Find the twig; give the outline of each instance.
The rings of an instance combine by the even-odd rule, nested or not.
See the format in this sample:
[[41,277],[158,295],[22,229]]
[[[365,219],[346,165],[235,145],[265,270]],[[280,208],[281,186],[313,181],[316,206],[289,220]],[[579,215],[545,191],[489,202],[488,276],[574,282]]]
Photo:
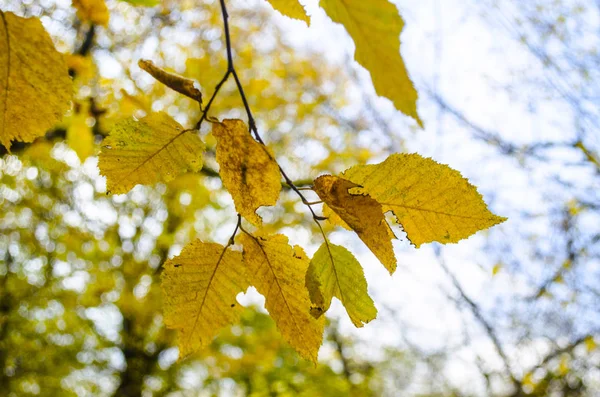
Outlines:
[[289,177],[283,169],[272,156],[270,152],[266,150],[266,146],[258,131],[255,121],[242,85],[234,65],[229,24],[228,20],[229,16],[225,2],[225,0],[220,0],[220,5],[223,19],[227,59],[228,64],[226,73],[222,79],[216,87],[212,97],[204,110],[202,117],[198,123],[197,128],[201,126],[202,121],[206,119],[209,108],[221,87],[230,76],[233,75],[240,97],[242,101],[248,118],[249,130],[254,136],[257,141],[264,146],[267,153],[278,166],[280,172],[286,183],[300,198],[303,204],[307,206],[312,215],[313,220],[318,226],[325,240],[328,241],[320,222],[323,218],[315,213],[310,204],[300,190]]
[[499,357],[502,359],[505,370],[514,386],[518,390],[522,390],[522,383],[516,378],[511,369],[510,362],[493,326],[486,320],[480,308],[466,293],[455,276],[446,265],[441,255],[439,247],[435,247],[434,250],[437,257],[439,265],[450,279],[453,285],[458,292],[461,298],[467,305],[475,318],[484,329],[494,346]]

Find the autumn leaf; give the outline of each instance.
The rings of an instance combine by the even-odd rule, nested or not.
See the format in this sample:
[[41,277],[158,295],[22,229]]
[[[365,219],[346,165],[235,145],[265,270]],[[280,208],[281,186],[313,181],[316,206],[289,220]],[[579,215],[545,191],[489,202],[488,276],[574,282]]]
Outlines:
[[311,313],[317,319],[328,310],[334,296],[342,302],[351,320],[356,327],[360,327],[377,317],[377,311],[372,300],[368,294],[367,284],[362,267],[355,257],[345,247],[324,242],[314,255],[306,275],[306,284],[312,304]]
[[138,60],[138,66],[162,83],[175,91],[192,99],[202,104],[202,95],[200,91],[196,86],[195,82],[182,76],[172,73],[170,73],[156,66],[152,61],[146,60]]
[[349,189],[357,187],[358,185],[346,179],[330,175],[323,175],[314,180],[314,190],[325,203],[353,230],[388,270],[392,274],[396,268],[396,263],[391,240],[395,237],[384,217],[381,205],[372,198],[366,195],[354,195],[349,193]]
[[72,84],[63,55],[56,51],[51,39],[37,18],[21,18],[10,12],[0,12],[0,143],[9,150],[13,140],[31,142],[36,138],[45,134],[48,129],[58,122],[69,107],[72,94]]
[[327,204],[323,204],[323,210],[322,208],[323,216],[328,219],[326,220],[330,223],[335,226],[338,226],[348,230],[352,231],[352,228],[331,209]]
[[243,255],[249,281],[265,298],[265,306],[274,320],[285,340],[302,356],[316,363],[319,348],[322,342],[323,332],[325,323],[324,318],[314,319],[310,314],[311,303],[305,284],[305,275],[309,266],[309,260],[299,246],[291,247],[286,236],[280,234],[267,237],[242,234],[239,239],[243,247]]
[[85,161],[86,158],[93,154],[94,150],[94,135],[91,127],[87,124],[88,114],[87,110],[84,105],[82,109],[71,117],[71,122],[66,131],[66,142],[77,154],[81,162]]
[[104,0],[72,0],[73,7],[77,10],[77,17],[81,20],[90,22],[97,25],[106,26],[108,25],[109,17],[109,12]]
[[198,351],[207,346],[222,328],[238,322],[242,308],[235,298],[239,293],[245,291],[248,286],[243,266],[241,253],[214,243],[207,243],[196,240],[186,246],[179,255],[165,262],[161,283],[164,296],[164,310],[165,322],[168,327],[179,330],[179,349],[183,357]]
[[398,12],[397,7],[387,0],[320,0],[320,5],[332,20],[343,25],[356,45],[355,60],[369,71],[376,93],[391,100],[396,108],[405,114],[415,119],[422,128],[423,124],[418,114],[416,104],[418,95],[409,76],[400,53],[400,34],[404,26],[404,22]]
[[169,182],[178,175],[188,170],[196,172],[201,169],[204,145],[194,130],[186,130],[178,123],[165,113],[151,113],[138,121],[131,119],[120,122],[114,126],[109,136],[104,140],[103,145],[99,158],[99,167],[102,175],[107,176],[107,188],[109,192],[118,194],[127,192],[137,184],[153,184],[157,182]]
[[255,212],[260,206],[271,206],[276,204],[281,190],[281,180],[278,166],[268,149],[253,139],[249,132],[248,128],[242,120],[232,119],[227,119],[220,123],[213,123],[213,135],[217,140],[216,159],[220,167],[220,174],[224,185],[232,196],[237,212],[252,223],[256,225],[262,225],[262,220]]
[[291,18],[301,20],[305,22],[310,26],[310,20],[306,13],[304,7],[296,0],[267,0],[275,10],[279,11],[281,14]]
[[503,222],[506,218],[497,216],[489,211],[482,197],[473,185],[457,171],[417,154],[393,154],[380,164],[354,166],[341,175],[360,187],[351,193],[367,194],[381,204],[384,212],[392,211],[407,234],[408,239],[417,247],[427,242],[454,243],[477,232]]

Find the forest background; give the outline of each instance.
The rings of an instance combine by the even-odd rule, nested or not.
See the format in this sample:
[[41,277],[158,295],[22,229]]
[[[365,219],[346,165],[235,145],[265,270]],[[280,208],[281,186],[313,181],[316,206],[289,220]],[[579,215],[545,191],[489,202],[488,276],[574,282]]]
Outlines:
[[[69,1],[40,1],[0,1],[0,10],[40,18],[60,51],[68,54],[77,89],[74,107],[58,127],[33,144],[16,145],[0,159],[0,231],[0,389],[11,395],[297,395],[517,396],[521,395],[592,396],[600,391],[599,353],[597,348],[600,247],[598,126],[600,7],[594,1],[458,1],[396,2],[407,24],[402,34],[402,55],[420,96],[418,104],[424,130],[374,93],[368,74],[352,61],[352,43],[340,26],[334,26],[313,2],[305,1],[312,26],[282,17],[264,1],[236,1],[229,4],[236,63],[260,128],[295,180],[343,170],[357,163],[381,161],[393,152],[416,152],[457,169],[479,188],[489,207],[510,220],[455,245],[429,245],[416,249],[405,239],[395,243],[399,266],[391,279],[355,235],[341,230],[332,231],[332,242],[349,246],[362,263],[380,316],[361,329],[355,329],[337,302],[328,313],[329,324],[317,367],[299,357],[282,339],[262,307],[265,301],[253,290],[239,300],[256,308],[246,310],[241,324],[224,331],[207,350],[178,362],[175,333],[164,328],[159,280],[160,265],[194,238],[226,242],[236,221],[232,200],[213,173],[214,155],[203,175],[185,174],[166,185],[138,186],[126,195],[107,196],[105,179],[99,176],[97,154],[104,138],[118,120],[150,110],[164,110],[184,125],[198,117],[193,102],[170,91],[136,67],[139,59],[149,59],[210,87],[219,80],[226,63],[218,1],[163,1],[151,8],[107,0],[110,20],[91,23],[78,17]],[[319,247],[308,230],[312,222],[296,198],[285,192],[277,207],[259,212],[273,230],[281,230],[312,253]],[[244,117],[234,84],[228,84],[213,111],[221,117]]]

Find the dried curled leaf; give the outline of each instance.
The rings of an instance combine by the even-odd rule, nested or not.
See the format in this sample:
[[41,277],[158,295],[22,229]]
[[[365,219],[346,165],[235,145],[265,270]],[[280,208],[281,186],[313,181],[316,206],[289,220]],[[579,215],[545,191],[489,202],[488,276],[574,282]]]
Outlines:
[[273,8],[281,13],[281,14],[291,18],[301,20],[305,22],[310,25],[310,20],[303,6],[296,0],[266,0],[271,4]]
[[36,138],[45,134],[62,116],[69,107],[72,94],[72,84],[63,55],[56,51],[51,39],[38,18],[21,18],[10,12],[0,12],[0,144],[9,149],[13,140],[31,142]]
[[416,108],[417,92],[409,76],[400,53],[400,34],[404,26],[404,22],[399,14],[395,5],[386,0],[320,0],[320,5],[332,20],[343,25],[352,38],[356,46],[355,55],[355,60],[369,71],[377,94],[391,100],[396,108],[405,114],[415,119],[422,128],[423,125]]
[[281,234],[267,237],[260,236],[255,237],[244,234],[239,237],[244,248],[243,252],[244,262],[247,268],[248,280],[265,298],[265,306],[277,325],[285,340],[302,356],[316,363],[319,348],[322,342],[324,327],[324,318],[316,319],[310,315],[310,301],[308,293],[305,287],[305,275],[308,268],[309,262],[301,248],[297,246],[293,248],[289,245],[287,237]]
[[342,176],[360,186],[352,193],[367,194],[381,204],[384,212],[392,211],[404,229],[410,241],[418,248],[421,244],[434,241],[442,243],[454,243],[484,229],[503,222],[506,218],[495,215],[489,211],[482,197],[473,185],[457,171],[417,154],[395,154],[390,156],[383,163],[372,165],[361,165],[353,167],[344,172]]
[[138,66],[151,75],[157,80],[173,90],[194,100],[202,104],[202,95],[199,89],[195,87],[195,82],[182,76],[172,73],[170,73],[156,66],[152,61],[146,60],[138,60]]
[[161,284],[164,295],[164,308],[165,322],[168,327],[179,330],[179,340],[178,344],[182,357],[196,352],[207,346],[222,328],[238,322],[242,309],[236,299],[237,294],[245,291],[248,286],[242,261],[242,254],[215,243],[206,243],[196,240],[184,247],[180,255],[165,262],[161,279]]
[[343,304],[351,320],[356,327],[361,327],[377,317],[377,311],[373,301],[368,294],[367,284],[362,267],[355,257],[344,247],[325,242],[317,251],[311,261],[306,276],[306,285],[312,302],[311,313],[317,319],[329,309],[333,296],[337,297]]
[[99,167],[102,175],[107,176],[107,188],[109,192],[118,194],[127,192],[137,184],[153,184],[159,182],[168,182],[178,175],[188,170],[196,172],[201,169],[204,145],[194,130],[186,130],[178,123],[165,113],[151,113],[138,121],[131,119],[125,120],[115,125],[110,134],[105,140],[99,158]]
[[104,0],[72,0],[73,7],[77,10],[77,16],[80,20],[84,21],[88,21],[94,24],[98,25],[107,26],[109,19],[109,12]]
[[396,263],[391,240],[395,237],[384,217],[381,205],[369,196],[349,194],[348,190],[357,187],[358,185],[346,179],[330,175],[323,175],[314,180],[314,190],[325,203],[350,227],[355,231],[360,238],[382,263],[391,274],[396,270]]
[[262,220],[255,212],[259,207],[275,205],[279,197],[281,186],[279,168],[272,155],[267,148],[253,139],[249,132],[248,128],[242,120],[232,119],[227,119],[220,123],[213,123],[213,135],[217,140],[216,159],[220,167],[220,174],[224,185],[232,196],[237,211],[249,221],[256,225],[262,225]]

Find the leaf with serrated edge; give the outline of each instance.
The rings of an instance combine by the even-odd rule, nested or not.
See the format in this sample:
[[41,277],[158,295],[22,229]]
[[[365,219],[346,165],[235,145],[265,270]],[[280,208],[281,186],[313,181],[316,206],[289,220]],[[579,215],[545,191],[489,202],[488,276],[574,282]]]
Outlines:
[[283,15],[291,18],[301,20],[310,25],[310,20],[306,13],[304,7],[296,0],[267,0],[271,5],[272,7]]
[[389,271],[391,275],[396,270],[396,261],[391,240],[395,237],[386,221],[380,204],[367,195],[354,195],[349,193],[349,189],[356,188],[357,184],[342,178],[330,175],[323,175],[314,180],[314,190],[325,203],[353,230]]
[[129,118],[115,125],[109,135],[104,141],[99,158],[99,167],[102,175],[107,176],[107,188],[109,192],[117,194],[126,193],[137,184],[144,184],[148,185],[160,182],[168,182],[172,180],[178,175],[189,170],[197,172],[202,168],[202,160],[204,145],[194,130],[186,130],[178,123],[165,113],[152,113],[138,121]]
[[377,317],[377,311],[372,300],[368,294],[367,284],[362,267],[355,257],[345,248],[325,241],[314,255],[306,275],[306,285],[312,302],[311,313],[317,319],[329,309],[333,296],[337,297],[343,304],[351,320],[356,327],[361,327]]
[[243,255],[249,281],[265,298],[265,306],[284,338],[300,355],[316,363],[319,348],[322,342],[325,318],[315,319],[309,313],[311,305],[307,289],[305,287],[305,275],[309,265],[309,261],[301,248],[297,246],[293,248],[288,244],[288,238],[282,234],[265,237],[261,235],[253,236],[242,234],[239,239],[243,247]]
[[50,37],[38,18],[21,18],[10,12],[0,12],[0,144],[9,149],[13,140],[31,142],[36,138],[45,134],[54,124],[58,122],[69,108],[73,88],[64,57],[55,48]]
[[252,138],[246,125],[242,120],[234,119],[227,119],[220,123],[213,123],[213,135],[217,140],[216,159],[220,167],[220,174],[224,185],[232,196],[237,212],[253,224],[258,226],[262,224],[262,220],[255,212],[260,206],[271,206],[276,204],[281,190],[281,179],[278,166],[273,157],[267,148]]
[[382,163],[371,165],[361,165],[353,167],[343,173],[342,177],[347,179],[362,187],[353,189],[352,193],[367,194],[381,204],[384,212],[392,211],[407,234],[408,239],[417,247],[427,242],[455,243],[479,231],[503,222],[506,218],[495,215],[489,211],[482,197],[473,185],[457,171],[417,154],[393,154]]
[[214,243],[205,243],[197,239],[183,248],[181,254],[165,262],[161,278],[161,284],[164,295],[164,308],[165,324],[170,328],[179,330],[179,347],[182,358],[207,346],[222,328],[238,322],[242,309],[235,296],[247,289],[247,282],[241,253]]
[[355,54],[355,60],[369,71],[377,94],[390,99],[398,110],[415,119],[422,128],[422,122],[417,112],[416,102],[418,97],[417,92],[409,76],[400,53],[400,34],[404,26],[404,22],[399,14],[396,6],[387,0],[320,0],[320,5],[334,22],[341,23],[354,41],[356,47]]

